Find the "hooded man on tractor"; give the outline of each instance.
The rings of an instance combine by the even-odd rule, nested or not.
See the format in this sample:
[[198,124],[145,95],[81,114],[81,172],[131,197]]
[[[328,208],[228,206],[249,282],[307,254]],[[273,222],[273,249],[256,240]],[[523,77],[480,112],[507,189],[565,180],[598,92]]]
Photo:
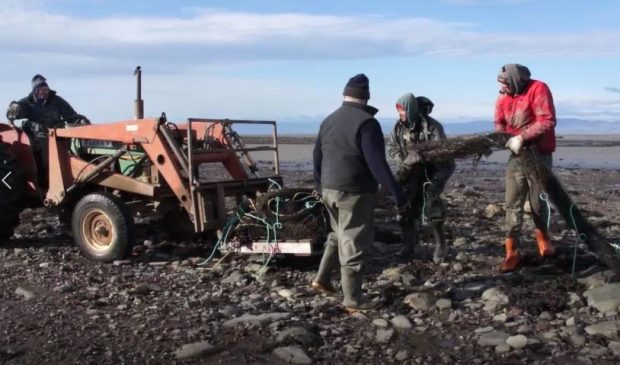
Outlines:
[[17,101],[12,101],[9,106],[6,115],[11,124],[17,119],[26,119],[22,124],[22,128],[29,137],[31,142],[39,173],[38,174],[38,180],[40,185],[47,186],[48,155],[48,133],[49,129],[58,128],[65,128],[65,123],[74,124],[90,124],[89,120],[83,116],[75,112],[71,105],[56,93],[56,91],[50,89],[46,81],[46,78],[39,74],[33,77],[31,82],[32,90],[29,95]]

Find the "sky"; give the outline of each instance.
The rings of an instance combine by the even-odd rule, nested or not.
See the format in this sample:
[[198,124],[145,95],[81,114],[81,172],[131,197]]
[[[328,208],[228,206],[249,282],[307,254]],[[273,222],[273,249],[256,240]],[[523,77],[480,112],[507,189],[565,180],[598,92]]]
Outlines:
[[95,123],[132,119],[135,82],[133,71],[138,64],[143,68],[143,94],[146,116],[158,116],[164,111],[172,121],[193,117],[273,120],[303,123],[323,118],[339,106],[347,79],[358,73],[365,73],[370,79],[371,104],[379,109],[378,118],[396,118],[395,101],[406,92],[429,97],[436,105],[432,115],[443,122],[492,121],[493,105],[498,94],[497,73],[504,63],[522,63],[530,68],[533,78],[546,82],[553,92],[558,117],[603,121],[620,121],[620,7],[616,1],[566,0],[412,0],[354,1],[234,0],[209,1],[185,0],[0,0],[0,81],[0,104],[26,96],[30,91],[30,81],[34,74],[44,74],[50,87]]

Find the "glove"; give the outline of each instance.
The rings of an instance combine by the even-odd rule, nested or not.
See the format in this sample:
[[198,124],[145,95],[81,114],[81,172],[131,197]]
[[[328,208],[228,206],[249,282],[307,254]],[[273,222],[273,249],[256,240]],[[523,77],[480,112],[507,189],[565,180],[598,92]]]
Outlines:
[[21,105],[15,102],[12,102],[9,106],[7,112],[7,118],[12,121],[16,119],[17,119],[18,116],[21,109]]
[[519,135],[511,137],[507,142],[505,146],[509,149],[515,154],[518,155],[523,145],[523,138]]
[[420,154],[418,152],[411,150],[409,150],[408,154],[405,158],[403,162],[405,165],[410,166],[422,162],[422,158]]
[[88,119],[84,117],[84,118],[79,119],[76,123],[80,125],[90,125],[91,123]]

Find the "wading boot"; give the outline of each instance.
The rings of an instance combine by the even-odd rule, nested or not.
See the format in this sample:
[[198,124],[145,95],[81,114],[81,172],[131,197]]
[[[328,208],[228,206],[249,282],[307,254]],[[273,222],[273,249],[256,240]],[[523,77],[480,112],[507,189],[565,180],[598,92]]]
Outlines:
[[448,255],[448,246],[446,242],[443,227],[443,222],[433,222],[433,234],[435,242],[435,245],[433,257],[433,262],[436,264],[441,264]]
[[545,257],[549,257],[554,256],[556,252],[554,247],[551,243],[549,239],[544,232],[539,229],[535,229],[535,235],[538,246],[540,256]]
[[519,267],[520,257],[517,248],[517,243],[516,239],[510,238],[506,238],[505,245],[506,256],[504,261],[501,265],[499,269],[500,273],[505,273],[514,271]]
[[331,278],[335,269],[339,267],[339,259],[337,246],[331,245],[324,245],[324,251],[317,274],[311,283],[311,287],[319,292],[330,295],[336,294],[337,290],[331,285]]
[[418,230],[415,224],[413,225],[402,226],[402,235],[401,233],[402,248],[397,251],[396,254],[397,257],[402,260],[408,260],[413,258],[415,253],[418,239]]
[[343,305],[345,310],[349,313],[362,312],[366,312],[378,309],[383,305],[379,300],[370,300],[363,295],[361,290],[362,282],[362,276],[360,272],[349,268],[341,268],[341,279],[342,289],[344,296]]

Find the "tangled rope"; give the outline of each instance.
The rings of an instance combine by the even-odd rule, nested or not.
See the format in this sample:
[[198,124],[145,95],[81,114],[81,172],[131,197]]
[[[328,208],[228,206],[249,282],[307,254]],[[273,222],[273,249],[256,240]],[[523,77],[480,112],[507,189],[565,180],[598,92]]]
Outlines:
[[250,199],[239,205],[235,211],[229,215],[221,235],[210,256],[199,265],[204,266],[212,259],[218,250],[230,253],[239,252],[242,246],[252,247],[252,243],[260,241],[266,243],[270,248],[269,255],[263,254],[263,263],[256,276],[262,276],[267,270],[269,263],[275,255],[279,253],[278,242],[285,240],[291,240],[310,239],[314,244],[325,240],[329,227],[325,209],[316,196],[312,194],[310,190],[284,189],[274,182],[268,192],[258,196],[254,201]]

